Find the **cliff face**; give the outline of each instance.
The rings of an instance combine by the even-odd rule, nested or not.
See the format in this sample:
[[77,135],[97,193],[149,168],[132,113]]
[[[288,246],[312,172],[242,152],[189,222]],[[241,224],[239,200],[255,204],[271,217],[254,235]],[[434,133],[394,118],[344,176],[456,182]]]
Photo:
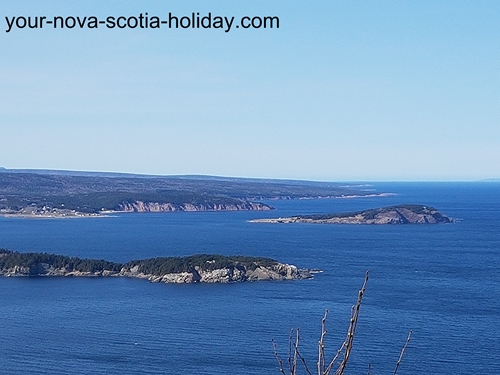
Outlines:
[[97,217],[107,213],[118,212],[190,212],[197,211],[258,211],[273,210],[271,206],[262,203],[231,199],[231,203],[205,203],[201,204],[183,203],[168,203],[154,202],[138,200],[131,202],[124,201],[118,204],[112,209],[105,209],[101,211],[91,212],[82,212],[74,209],[56,208],[49,206],[44,206],[40,207],[34,206],[29,206],[17,209],[7,208],[0,208],[0,215],[42,218],[84,217]]
[[252,220],[252,222],[279,223],[312,223],[335,224],[427,224],[450,223],[455,221],[432,207],[420,205],[399,205],[350,213],[338,214],[312,215],[285,217],[287,218],[263,219]]
[[310,278],[312,277],[309,271],[299,269],[295,266],[281,263],[277,263],[276,265],[267,267],[260,266],[253,270],[243,266],[233,266],[212,270],[204,270],[200,267],[196,266],[191,272],[171,273],[163,275],[155,275],[140,273],[137,267],[129,269],[122,269],[118,275],[119,276],[134,277],[146,279],[152,282],[177,283],[194,283],[198,282],[207,283],[226,283],[250,281],[273,280],[289,280]]
[[309,271],[299,269],[295,266],[281,263],[277,263],[271,266],[257,266],[254,270],[241,265],[236,265],[213,270],[205,270],[197,266],[190,272],[170,273],[159,275],[149,274],[140,272],[138,266],[129,268],[124,267],[119,271],[103,270],[92,272],[85,272],[72,270],[68,270],[64,267],[56,268],[46,263],[37,263],[29,267],[21,266],[15,266],[0,270],[0,276],[9,277],[39,277],[43,276],[88,277],[129,277],[149,280],[151,282],[178,283],[226,283],[250,281],[273,280],[285,280],[304,279],[312,277]]
[[146,202],[138,200],[134,202],[122,202],[118,207],[117,211],[126,212],[165,212],[188,211],[232,211],[251,210],[255,211],[270,210],[273,208],[265,204],[246,201],[241,201],[241,203],[227,204],[208,203],[204,204],[197,204],[183,203],[179,204],[152,202]]

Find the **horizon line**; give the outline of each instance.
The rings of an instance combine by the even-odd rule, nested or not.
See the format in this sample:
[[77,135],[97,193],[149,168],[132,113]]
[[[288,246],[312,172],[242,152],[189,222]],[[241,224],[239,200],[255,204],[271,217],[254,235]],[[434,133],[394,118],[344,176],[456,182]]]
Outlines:
[[364,183],[368,182],[377,183],[461,183],[486,182],[500,182],[500,178],[495,177],[478,179],[449,179],[444,180],[438,179],[367,179],[327,180],[300,178],[259,177],[214,175],[208,174],[156,174],[129,172],[91,170],[54,169],[44,168],[12,168],[0,167],[0,172],[23,173],[56,174],[76,174],[89,175],[93,174],[102,175],[110,175],[121,176],[161,178],[196,178],[235,179],[258,180],[291,181],[317,182],[320,183]]

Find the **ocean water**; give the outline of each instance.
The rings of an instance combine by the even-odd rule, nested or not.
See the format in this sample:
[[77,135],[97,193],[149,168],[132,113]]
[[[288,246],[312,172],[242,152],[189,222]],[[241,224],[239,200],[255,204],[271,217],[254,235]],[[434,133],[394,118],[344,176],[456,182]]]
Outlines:
[[[167,214],[123,214],[105,218],[73,219],[38,219],[0,218],[0,246],[18,251],[36,251],[121,261],[159,256],[179,256],[200,253],[235,254],[270,257],[299,266],[324,270],[311,280],[213,285],[178,285],[154,284],[141,280],[114,278],[0,278],[0,374],[279,374],[271,340],[275,340],[285,362],[288,354],[288,337],[291,329],[300,328],[301,350],[311,369],[315,369],[321,317],[328,308],[326,351],[332,356],[343,340],[347,330],[350,312],[367,269],[370,274],[347,374],[365,374],[370,363],[372,374],[391,374],[410,329],[414,333],[397,374],[500,374],[500,183],[374,183],[378,191],[393,192],[398,195],[374,198],[271,201],[278,211],[268,212],[173,213]],[[280,225],[249,223],[249,219],[308,213],[342,212],[400,203],[417,203],[431,205],[459,221],[455,224],[437,225],[379,226]]]

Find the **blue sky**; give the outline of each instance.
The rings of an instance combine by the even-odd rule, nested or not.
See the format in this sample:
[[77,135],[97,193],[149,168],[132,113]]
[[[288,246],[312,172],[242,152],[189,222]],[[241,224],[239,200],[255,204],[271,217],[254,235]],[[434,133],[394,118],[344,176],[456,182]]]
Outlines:
[[[335,180],[471,180],[500,177],[500,1],[335,1],[331,0],[125,1],[96,1],[74,2],[51,0],[23,1],[3,0],[0,10],[0,165],[9,168],[37,168],[112,171],[155,174],[202,174],[253,177]],[[279,16],[280,29],[187,30],[159,29],[14,29],[7,33],[5,17],[30,16],[138,16],[141,12],[168,18],[169,11],[180,17],[195,12],[225,16]]]

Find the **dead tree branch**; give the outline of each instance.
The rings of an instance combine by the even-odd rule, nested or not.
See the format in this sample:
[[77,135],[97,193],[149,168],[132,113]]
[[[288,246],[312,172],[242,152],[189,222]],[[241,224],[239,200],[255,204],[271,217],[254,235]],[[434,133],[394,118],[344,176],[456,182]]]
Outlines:
[[396,374],[401,362],[407,347],[410,341],[412,333],[412,331],[410,330],[406,341],[402,349],[394,371],[394,375],[396,375]]
[[[369,271],[366,271],[365,278],[362,286],[358,293],[357,303],[351,307],[351,316],[346,338],[330,362],[326,366],[325,351],[326,322],[328,315],[328,310],[326,310],[321,321],[321,334],[318,343],[318,352],[317,367],[318,375],[330,375],[334,367],[338,365],[337,369],[335,370],[334,375],[343,375],[352,351],[354,339],[356,332],[362,300],[365,293],[366,287],[369,277]],[[305,370],[308,375],[313,375],[308,367],[305,359],[301,354],[299,350],[300,336],[300,332],[298,328],[295,332],[292,329],[289,336],[289,350],[288,359],[289,375],[297,375],[298,367],[298,361],[300,360]],[[411,330],[405,344],[402,349],[393,374],[396,375],[412,334]],[[278,363],[281,375],[287,375],[284,370],[283,363],[278,353],[276,344],[273,339],[274,355]],[[371,364],[368,364],[368,370],[367,375],[371,375]],[[339,364],[339,358],[342,358]]]
[[286,375],[284,371],[283,364],[283,363],[279,355],[277,350],[277,346],[274,340],[274,339],[272,340],[273,346],[274,355],[278,363],[281,374]]
[[[339,367],[335,373],[335,375],[342,375],[349,359],[352,350],[354,338],[357,326],[362,299],[364,295],[369,277],[369,271],[366,271],[364,283],[363,283],[362,287],[358,293],[358,299],[356,305],[352,308],[350,324],[348,331],[347,337],[345,343],[345,347],[344,356],[342,361]],[[328,375],[328,373],[324,375]]]

